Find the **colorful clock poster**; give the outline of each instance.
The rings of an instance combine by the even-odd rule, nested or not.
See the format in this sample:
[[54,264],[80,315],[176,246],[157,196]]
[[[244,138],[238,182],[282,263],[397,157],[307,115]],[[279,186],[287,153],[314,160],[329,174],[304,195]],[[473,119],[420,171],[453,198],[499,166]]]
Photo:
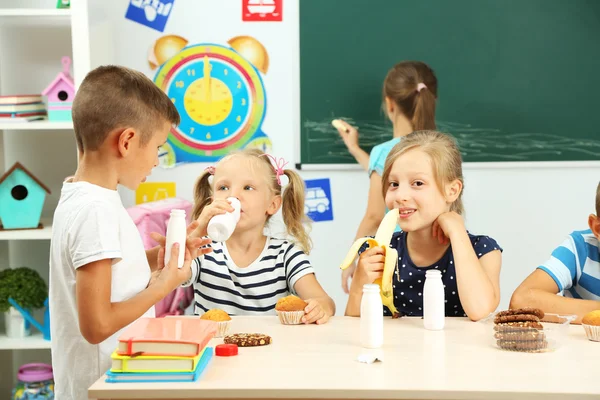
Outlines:
[[[162,63],[155,74],[154,81],[171,99],[179,111],[181,119],[179,126],[172,128],[166,144],[160,150],[160,165],[164,167],[172,167],[182,163],[213,162],[234,150],[249,147],[259,148],[268,153],[271,149],[271,141],[261,129],[267,107],[266,91],[261,76],[268,68],[268,56],[263,46],[254,38],[245,36],[232,39],[228,42],[229,46],[213,43],[203,43],[188,45]],[[154,47],[157,58],[163,53]]]

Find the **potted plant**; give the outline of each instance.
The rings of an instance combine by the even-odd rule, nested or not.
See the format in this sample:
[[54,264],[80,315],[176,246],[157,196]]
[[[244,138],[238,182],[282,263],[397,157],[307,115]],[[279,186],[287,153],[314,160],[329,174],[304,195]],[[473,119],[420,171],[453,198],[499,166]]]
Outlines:
[[8,299],[11,298],[20,306],[24,309],[30,311],[34,309],[42,308],[48,295],[48,287],[38,272],[27,267],[22,267],[14,269],[7,269],[0,271],[0,312],[4,313],[6,332],[9,337],[22,337],[30,334],[30,326],[19,312],[10,305]]

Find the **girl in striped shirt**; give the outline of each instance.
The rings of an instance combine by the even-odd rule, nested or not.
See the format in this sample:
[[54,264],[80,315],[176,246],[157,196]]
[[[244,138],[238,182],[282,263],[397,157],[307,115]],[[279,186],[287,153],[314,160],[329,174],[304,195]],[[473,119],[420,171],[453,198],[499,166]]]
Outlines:
[[[199,177],[194,190],[195,204],[192,217],[199,222],[199,226],[191,236],[206,236],[208,223],[213,216],[234,210],[226,199],[231,196],[237,198],[241,204],[240,218],[235,230],[226,242],[212,242],[212,252],[196,258],[192,263],[191,276],[184,286],[193,285],[195,294],[195,313],[200,315],[212,308],[222,309],[231,315],[254,315],[275,314],[275,306],[279,298],[294,294],[307,301],[303,323],[324,324],[335,312],[335,305],[316,279],[314,270],[307,256],[312,245],[304,226],[304,182],[294,170],[284,169],[286,163],[256,149],[247,149],[225,156],[214,167],[210,167]],[[288,236],[295,240],[264,235],[265,228],[271,217],[281,209]],[[282,176],[287,177],[287,184],[282,188]]]

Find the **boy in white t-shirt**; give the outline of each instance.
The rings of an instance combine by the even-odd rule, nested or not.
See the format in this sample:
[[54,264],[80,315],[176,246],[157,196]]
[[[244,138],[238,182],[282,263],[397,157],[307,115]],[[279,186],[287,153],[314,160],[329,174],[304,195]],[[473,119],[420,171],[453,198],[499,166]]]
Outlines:
[[[111,367],[110,355],[116,349],[118,336],[123,329],[142,316],[154,317],[154,305],[187,279],[190,273],[190,263],[198,254],[198,248],[207,244],[210,240],[188,239],[184,267],[178,270],[176,264],[179,248],[175,245],[171,258],[174,263],[164,266],[164,248],[160,247],[145,251],[138,230],[122,204],[117,189],[118,183],[134,191],[158,163],[158,147],[165,143],[171,126],[179,123],[179,115],[171,100],[149,79],[141,73],[120,66],[104,66],[91,71],[80,85],[72,107],[72,115],[79,156],[79,164],[75,175],[63,184],[59,203],[55,211],[50,253],[50,312],[52,361],[54,373],[56,400],[80,400],[88,398],[87,389]],[[193,230],[198,224],[193,222],[189,228]]]

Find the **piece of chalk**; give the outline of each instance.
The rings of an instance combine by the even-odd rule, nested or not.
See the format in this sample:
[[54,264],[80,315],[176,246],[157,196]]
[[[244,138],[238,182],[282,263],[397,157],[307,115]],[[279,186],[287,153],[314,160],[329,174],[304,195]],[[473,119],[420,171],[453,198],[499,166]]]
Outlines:
[[336,119],[332,121],[332,125],[337,129],[339,130],[343,130],[345,132],[349,132],[349,131],[342,123],[339,119]]

